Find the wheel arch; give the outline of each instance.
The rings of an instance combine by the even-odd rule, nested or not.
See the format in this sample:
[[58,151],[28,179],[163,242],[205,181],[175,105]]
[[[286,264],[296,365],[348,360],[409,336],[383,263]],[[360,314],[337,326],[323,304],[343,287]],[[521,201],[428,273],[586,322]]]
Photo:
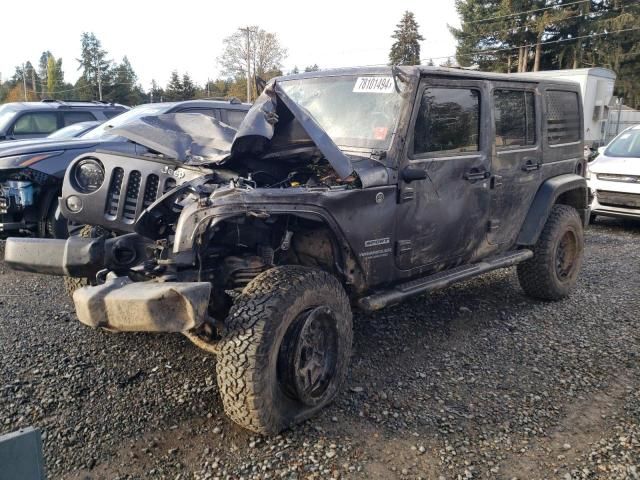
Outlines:
[[570,206],[576,209],[584,225],[588,222],[589,214],[588,187],[584,177],[574,174],[566,174],[546,179],[539,188],[530,207],[520,232],[516,244],[524,246],[535,245],[542,231],[553,206],[558,203]]

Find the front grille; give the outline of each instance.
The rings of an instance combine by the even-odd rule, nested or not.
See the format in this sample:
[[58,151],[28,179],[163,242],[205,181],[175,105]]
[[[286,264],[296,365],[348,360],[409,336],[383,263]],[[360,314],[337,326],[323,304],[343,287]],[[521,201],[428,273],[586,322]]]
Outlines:
[[148,207],[159,197],[176,186],[176,180],[170,177],[161,179],[158,174],[149,174],[145,176],[138,170],[125,171],[122,167],[115,167],[112,172],[105,208],[105,218],[111,221],[120,221],[127,224],[133,224],[137,219],[144,209]]
[[105,216],[110,220],[116,219],[118,210],[121,192],[124,173],[123,168],[118,167],[113,170],[107,198],[107,203],[105,209]]
[[621,192],[616,192],[597,190],[596,194],[598,202],[601,205],[621,208],[640,209],[640,194],[625,193]]
[[105,173],[105,181],[96,191],[84,193],[78,190],[74,182],[73,172],[75,167],[84,157],[80,156],[74,160],[67,170],[62,189],[62,198],[67,199],[71,196],[77,196],[82,202],[82,210],[75,212],[66,209],[66,201],[61,202],[62,213],[71,221],[82,224],[100,225],[109,230],[122,233],[135,231],[137,222],[144,211],[161,198],[168,191],[202,176],[205,171],[186,166],[175,169],[176,165],[152,158],[131,156],[100,151],[91,153],[91,158],[97,159],[102,163]]

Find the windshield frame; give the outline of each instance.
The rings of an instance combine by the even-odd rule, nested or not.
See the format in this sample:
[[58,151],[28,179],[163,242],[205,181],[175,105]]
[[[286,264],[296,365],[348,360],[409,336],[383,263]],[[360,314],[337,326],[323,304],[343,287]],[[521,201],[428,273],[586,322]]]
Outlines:
[[635,138],[631,141],[638,145],[639,152],[640,150],[640,127],[636,126],[629,128],[625,130],[613,139],[607,146],[603,154],[611,158],[636,158],[640,159],[640,153],[637,155],[624,154],[620,154],[612,152],[612,148],[616,144],[626,139],[629,135],[633,135]]

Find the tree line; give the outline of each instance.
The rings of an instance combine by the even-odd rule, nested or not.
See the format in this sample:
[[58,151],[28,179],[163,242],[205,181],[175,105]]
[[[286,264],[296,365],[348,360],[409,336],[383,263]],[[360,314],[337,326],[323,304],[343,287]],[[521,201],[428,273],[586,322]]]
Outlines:
[[[498,72],[520,72],[591,67],[607,67],[618,74],[614,94],[623,97],[625,103],[640,109],[640,2],[636,0],[456,0],[456,8],[461,20],[460,28],[449,27],[457,42],[456,52],[445,58],[421,57],[421,42],[425,40],[413,13],[406,10],[391,37],[392,42],[389,53],[389,65],[436,64]],[[203,85],[196,83],[187,72],[172,71],[166,85],[162,86],[154,79],[149,90],[143,89],[131,64],[125,55],[119,62],[109,59],[108,53],[93,33],[86,32],[81,35],[81,54],[76,63],[81,75],[74,84],[65,81],[62,60],[48,51],[42,53],[36,67],[29,60],[16,68],[13,76],[0,85],[0,102],[47,99],[102,100],[132,105],[153,101],[170,101],[203,98],[224,98],[235,97],[247,102],[258,95],[256,78],[267,80],[283,74],[283,63],[288,53],[275,33],[265,31],[256,25],[238,29],[223,41],[223,51],[216,61],[221,68],[221,77],[209,80]],[[319,70],[318,64],[306,66],[303,71]],[[297,65],[289,74],[300,73]]]

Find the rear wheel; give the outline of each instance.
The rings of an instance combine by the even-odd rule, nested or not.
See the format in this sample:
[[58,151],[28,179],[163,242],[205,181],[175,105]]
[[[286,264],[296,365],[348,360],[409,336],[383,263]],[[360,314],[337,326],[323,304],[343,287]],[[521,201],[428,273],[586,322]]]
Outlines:
[[274,434],[312,416],[334,399],[346,377],[351,350],[352,333],[351,312],[348,297],[337,279],[326,272],[298,266],[283,266],[273,268],[257,276],[235,301],[226,320],[216,366],[218,383],[225,411],[232,420],[244,427],[262,434]]
[[[80,288],[87,286],[96,285],[95,279],[84,278],[68,277],[63,277],[65,290],[70,298],[73,298],[73,293]],[[106,234],[107,230],[99,226],[84,225],[79,231],[77,235],[84,238],[97,238]]]
[[517,268],[519,282],[525,292],[530,296],[547,300],[558,300],[567,296],[576,283],[582,262],[584,245],[584,236],[582,223],[575,209],[566,205],[554,205],[536,245],[533,249],[535,255],[530,259],[519,264]]

